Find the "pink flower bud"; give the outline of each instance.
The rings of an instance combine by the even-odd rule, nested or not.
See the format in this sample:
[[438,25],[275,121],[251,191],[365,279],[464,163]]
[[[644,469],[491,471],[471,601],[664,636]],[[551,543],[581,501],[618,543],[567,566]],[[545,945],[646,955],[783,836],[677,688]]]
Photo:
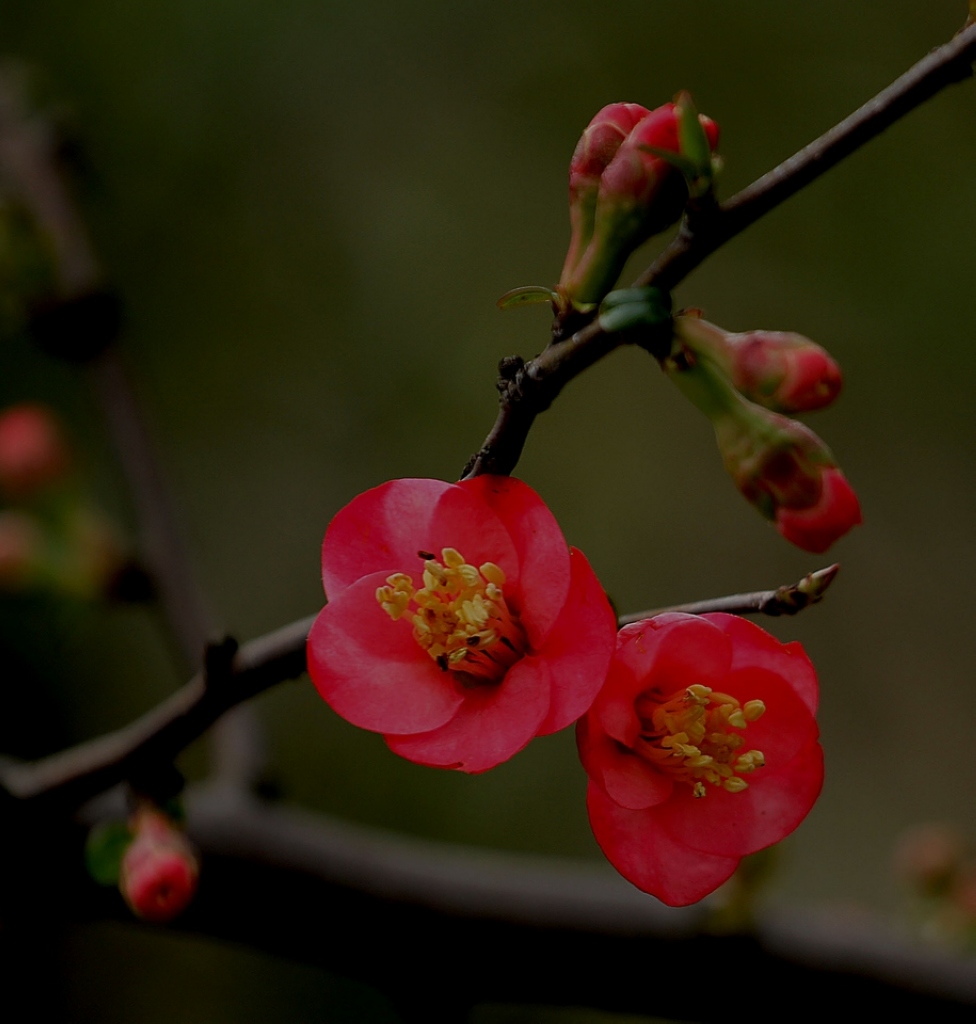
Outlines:
[[199,870],[197,858],[188,840],[161,811],[143,806],[136,812],[130,824],[135,837],[122,858],[119,882],[120,891],[133,912],[139,917],[155,923],[164,923],[173,919],[185,909],[195,894]]
[[735,411],[714,420],[719,446],[725,465],[741,493],[768,518],[773,520],[779,533],[801,549],[820,554],[863,519],[857,497],[836,464],[827,446],[804,425],[742,399]]
[[804,550],[819,554],[824,552],[838,539],[863,520],[857,496],[839,469],[835,467],[824,470],[821,476],[821,492],[817,502],[805,508],[794,508],[782,507],[777,510],[775,522],[777,530],[784,538]]
[[[723,462],[740,492],[767,518],[773,521],[781,536],[807,551],[821,553],[862,519],[858,500],[823,441],[804,425],[747,400],[734,386],[718,362],[705,350],[696,351],[685,339],[683,331],[675,333],[676,350],[662,365],[679,389],[712,421]],[[719,329],[692,318],[680,318],[715,331]]]
[[[581,257],[567,259],[560,285],[562,292],[578,306],[599,302],[614,285],[628,257],[638,246],[680,217],[688,196],[687,184],[681,171],[666,159],[654,154],[651,150],[665,150],[682,157],[675,103],[668,103],[647,114],[631,129],[601,173],[593,217],[592,235]],[[702,115],[700,121],[710,147],[713,151],[718,141],[718,126]],[[580,175],[580,181],[591,182],[599,161],[586,162],[584,154],[578,164],[589,169],[589,176]],[[575,236],[570,256],[575,257],[579,242]],[[623,118],[614,122],[617,129],[623,126]],[[608,146],[601,151],[601,156],[610,151]],[[617,104],[628,109],[634,105]]]
[[70,460],[68,451],[60,430],[52,414],[42,405],[26,403],[7,408],[0,416],[0,487],[10,498],[19,499],[28,498],[37,491],[61,478],[67,471]]
[[613,103],[601,109],[583,132],[571,159],[569,173],[569,197],[571,228],[572,232],[563,272],[564,277],[570,273],[592,237],[595,210],[601,175],[633,128],[650,112],[641,105],[628,103]]
[[839,366],[821,346],[796,333],[771,331],[754,331],[745,333],[726,335],[725,342],[730,355],[732,381],[739,390],[753,401],[779,412],[798,412],[815,410],[831,404],[841,391],[842,379]]
[[788,413],[814,410],[829,405],[840,393],[842,382],[839,366],[822,347],[798,333],[760,330],[734,334],[704,320],[693,311],[675,318],[675,331],[686,346],[698,355],[707,357],[720,366],[736,388],[751,401],[778,412]]

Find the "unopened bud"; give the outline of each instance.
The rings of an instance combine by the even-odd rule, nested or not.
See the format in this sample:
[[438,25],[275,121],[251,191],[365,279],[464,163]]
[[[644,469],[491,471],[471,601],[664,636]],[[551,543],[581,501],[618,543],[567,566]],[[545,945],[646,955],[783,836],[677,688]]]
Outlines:
[[596,203],[602,174],[631,130],[650,112],[645,107],[630,103],[613,103],[601,109],[583,132],[571,159],[569,173],[569,201],[571,228],[571,240],[562,275],[568,276],[592,238]]
[[830,450],[819,437],[802,424],[748,401],[737,391],[718,365],[709,358],[699,358],[678,341],[678,349],[665,364],[665,369],[688,398],[712,421],[723,462],[739,490],[766,518],[771,519],[782,536],[802,549],[816,553],[824,552],[862,519],[857,497],[839,469]]
[[[592,216],[592,236],[581,256],[571,247],[572,259],[568,258],[560,283],[560,291],[577,306],[598,303],[612,288],[631,253],[646,240],[679,219],[688,197],[688,187],[684,174],[670,161],[656,153],[674,154],[678,163],[684,162],[679,135],[679,122],[675,104],[669,103],[648,113],[631,129],[601,173]],[[708,118],[699,117],[708,146],[714,149],[718,140],[718,126]],[[592,174],[587,180],[586,196],[592,196]],[[634,105],[615,105],[629,108]]]
[[186,908],[196,891],[199,869],[197,857],[185,835],[161,812],[153,808],[141,807],[129,822],[134,838],[122,857],[119,885],[123,897],[136,915],[151,922],[162,923],[172,920]]
[[9,499],[20,500],[33,496],[36,492],[61,479],[68,470],[70,459],[65,441],[52,413],[42,406],[31,402],[9,407],[0,414],[0,488]]
[[685,315],[675,318],[675,330],[683,342],[698,354],[714,360],[721,367],[737,389],[752,401],[774,411],[786,413],[810,411],[830,405],[840,392],[843,380],[838,365],[822,347],[798,333],[760,330],[741,333],[731,333],[694,315]]

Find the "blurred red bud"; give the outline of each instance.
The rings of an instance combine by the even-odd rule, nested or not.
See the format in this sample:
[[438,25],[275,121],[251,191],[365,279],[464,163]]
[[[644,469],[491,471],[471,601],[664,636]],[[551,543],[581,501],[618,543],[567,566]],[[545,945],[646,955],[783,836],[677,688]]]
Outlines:
[[0,590],[17,591],[30,584],[33,572],[38,563],[44,542],[42,532],[32,516],[17,510],[0,511]]
[[129,824],[134,837],[122,858],[119,882],[120,891],[133,912],[139,917],[155,923],[164,923],[173,919],[185,909],[195,894],[199,871],[197,856],[185,835],[158,809],[143,806],[136,812]]
[[60,428],[51,412],[40,404],[23,403],[6,409],[0,415],[0,489],[10,498],[15,500],[29,498],[38,491],[61,479],[69,468],[70,456]]

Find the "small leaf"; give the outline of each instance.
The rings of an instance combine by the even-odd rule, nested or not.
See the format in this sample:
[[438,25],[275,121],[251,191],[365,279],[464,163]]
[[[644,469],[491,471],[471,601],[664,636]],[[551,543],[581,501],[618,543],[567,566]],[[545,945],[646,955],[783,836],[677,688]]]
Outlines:
[[519,306],[558,301],[556,293],[550,289],[543,286],[520,286],[505,293],[497,301],[498,308],[502,310]]
[[99,884],[105,886],[113,886],[118,883],[122,858],[133,838],[127,824],[121,821],[111,821],[96,825],[90,832],[85,846],[84,855],[86,868],[93,879]]

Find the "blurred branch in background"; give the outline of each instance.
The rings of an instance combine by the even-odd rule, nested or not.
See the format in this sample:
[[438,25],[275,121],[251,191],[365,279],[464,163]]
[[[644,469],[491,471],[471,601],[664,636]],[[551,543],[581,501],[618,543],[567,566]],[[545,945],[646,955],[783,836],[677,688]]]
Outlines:
[[[215,637],[215,627],[186,548],[171,497],[133,387],[117,345],[121,324],[120,301],[105,284],[105,277],[74,199],[61,157],[61,140],[55,119],[30,110],[27,98],[28,80],[23,68],[0,67],[0,184],[30,213],[52,250],[56,290],[31,312],[31,330],[43,350],[83,368],[109,431],[137,518],[141,549],[183,672],[200,665],[207,643]],[[214,741],[215,770],[239,778],[252,778],[260,771],[262,742],[260,727],[251,709],[244,709],[221,720]]]

